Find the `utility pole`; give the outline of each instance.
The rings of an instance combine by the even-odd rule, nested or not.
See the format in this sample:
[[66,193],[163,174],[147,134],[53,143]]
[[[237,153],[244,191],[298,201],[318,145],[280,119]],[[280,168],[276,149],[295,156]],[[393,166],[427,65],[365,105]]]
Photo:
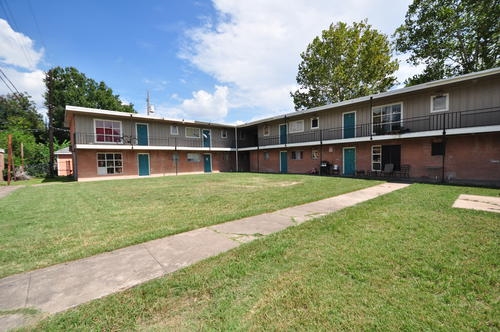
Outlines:
[[154,113],[153,107],[154,106],[150,104],[150,100],[149,91],[147,91],[147,115],[149,115],[153,113]]
[[8,185],[10,185],[11,179],[11,172],[13,167],[12,162],[12,153],[13,155],[12,146],[12,134],[9,134],[8,137],[8,160],[7,177]]
[[53,121],[54,115],[53,94],[53,80],[52,73],[49,71],[46,76],[46,80],[48,103],[48,109],[47,114],[48,118],[49,150],[49,178],[54,176],[53,172],[54,160],[54,132]]

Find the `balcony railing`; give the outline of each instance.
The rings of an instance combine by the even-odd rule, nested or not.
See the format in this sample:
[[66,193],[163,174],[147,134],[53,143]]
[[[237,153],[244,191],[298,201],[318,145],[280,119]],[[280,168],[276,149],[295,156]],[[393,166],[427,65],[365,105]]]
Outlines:
[[[436,113],[426,116],[404,119],[399,121],[376,124],[367,123],[358,125],[353,128],[331,128],[298,133],[288,133],[286,137],[274,136],[264,136],[248,138],[244,140],[238,140],[238,148],[258,147],[299,143],[322,142],[356,137],[357,138],[385,135],[403,135],[409,133],[432,131],[495,125],[500,125],[500,108],[485,109],[456,112],[448,112]],[[163,138],[149,137],[148,146],[157,146],[197,148],[236,148],[235,140],[212,137],[209,147],[202,138],[173,137]],[[96,141],[96,135],[92,133],[75,133],[75,144],[83,144],[140,145],[136,137],[130,136],[123,136],[113,142],[102,142]]]

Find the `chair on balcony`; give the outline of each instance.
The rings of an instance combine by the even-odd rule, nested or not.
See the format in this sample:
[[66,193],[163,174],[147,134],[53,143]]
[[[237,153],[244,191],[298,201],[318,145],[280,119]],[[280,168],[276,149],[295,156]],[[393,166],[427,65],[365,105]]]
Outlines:
[[398,171],[394,171],[394,176],[398,177],[409,178],[410,165],[405,164],[400,166],[400,170]]

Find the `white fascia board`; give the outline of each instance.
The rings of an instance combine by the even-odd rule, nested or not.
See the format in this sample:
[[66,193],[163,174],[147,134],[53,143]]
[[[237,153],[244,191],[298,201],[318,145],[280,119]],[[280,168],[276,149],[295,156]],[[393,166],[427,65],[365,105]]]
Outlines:
[[76,144],[75,147],[77,149],[85,149],[104,150],[132,150],[132,146],[128,145],[113,145],[93,144]]

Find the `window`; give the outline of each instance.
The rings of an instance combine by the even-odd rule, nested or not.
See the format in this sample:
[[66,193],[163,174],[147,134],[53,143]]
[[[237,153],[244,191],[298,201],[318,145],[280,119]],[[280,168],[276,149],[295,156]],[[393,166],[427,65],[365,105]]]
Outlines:
[[381,169],[382,155],[381,146],[379,145],[375,145],[377,146],[372,146],[372,170],[375,171],[380,171]]
[[433,142],[431,148],[431,155],[434,156],[440,156],[444,155],[444,146],[443,142]]
[[311,129],[318,129],[319,127],[319,118],[317,117],[313,118],[311,118]]
[[294,121],[290,122],[289,127],[289,131],[290,133],[294,133],[303,132],[304,130],[304,120],[296,120],[298,121]]
[[173,135],[179,135],[179,129],[177,125],[171,125],[170,128],[170,134]]
[[320,154],[319,150],[312,150],[312,159],[314,160],[318,160],[320,156]]
[[269,160],[270,156],[269,151],[268,153],[267,151],[263,153],[264,159],[265,160]]
[[97,171],[98,175],[119,174],[123,173],[123,168],[122,153],[97,153]]
[[303,151],[292,151],[291,159],[294,160],[302,160],[303,158]]
[[196,153],[188,153],[187,156],[187,161],[190,162],[200,162],[201,158],[200,154]]
[[95,138],[96,142],[108,142],[112,143],[113,142],[118,143],[122,141],[121,128],[121,121],[99,120],[94,120],[95,128],[95,134],[96,134]]
[[388,134],[399,131],[401,129],[402,109],[402,103],[397,104],[374,107],[372,111],[373,113],[373,133],[377,135],[381,135]]
[[227,129],[221,129],[221,138],[225,138],[224,139],[228,137],[228,134]]
[[200,130],[199,128],[187,127],[185,129],[185,135],[186,137],[195,138],[200,138]]
[[264,125],[263,128],[263,136],[269,136],[270,134],[270,126],[268,125]]
[[245,140],[246,136],[244,131],[239,131],[239,139],[241,140]]
[[448,94],[443,94],[439,95],[431,96],[431,112],[436,112],[447,111],[448,109]]

